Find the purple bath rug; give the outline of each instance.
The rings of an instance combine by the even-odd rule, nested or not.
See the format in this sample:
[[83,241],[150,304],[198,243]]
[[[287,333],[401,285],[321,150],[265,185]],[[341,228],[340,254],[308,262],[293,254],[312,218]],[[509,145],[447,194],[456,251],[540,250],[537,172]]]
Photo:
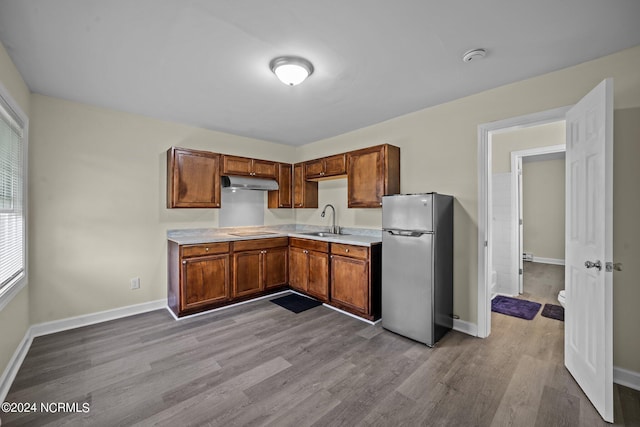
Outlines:
[[541,314],[542,316],[562,321],[564,321],[564,308],[559,305],[550,304],[546,303],[544,307]]
[[541,304],[535,302],[509,297],[499,295],[494,298],[491,303],[491,311],[503,314],[528,320],[532,320],[538,312],[541,306]]

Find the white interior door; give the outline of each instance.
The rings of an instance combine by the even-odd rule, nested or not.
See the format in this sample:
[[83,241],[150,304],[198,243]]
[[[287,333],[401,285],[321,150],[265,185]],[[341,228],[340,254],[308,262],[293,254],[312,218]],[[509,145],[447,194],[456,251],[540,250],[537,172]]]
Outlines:
[[608,79],[602,82],[567,112],[566,171],[566,255],[565,279],[566,297],[565,328],[565,365],[606,422],[613,422],[612,305],[612,273],[606,271],[606,262],[612,262],[612,227],[613,81]]

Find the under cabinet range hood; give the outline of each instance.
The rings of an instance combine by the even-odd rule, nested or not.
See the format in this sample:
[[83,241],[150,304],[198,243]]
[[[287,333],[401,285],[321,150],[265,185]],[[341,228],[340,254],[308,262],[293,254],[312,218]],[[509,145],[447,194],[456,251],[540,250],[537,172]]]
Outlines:
[[272,179],[266,179],[251,177],[237,176],[228,176],[221,176],[222,188],[239,189],[248,190],[271,191],[279,189],[278,183]]

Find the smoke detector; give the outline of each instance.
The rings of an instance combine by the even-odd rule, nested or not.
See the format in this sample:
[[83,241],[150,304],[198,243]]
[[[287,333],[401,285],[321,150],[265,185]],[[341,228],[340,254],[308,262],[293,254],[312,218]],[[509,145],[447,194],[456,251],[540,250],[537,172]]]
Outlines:
[[486,54],[486,50],[481,48],[476,49],[470,50],[465,53],[462,58],[464,62],[469,62],[483,58]]

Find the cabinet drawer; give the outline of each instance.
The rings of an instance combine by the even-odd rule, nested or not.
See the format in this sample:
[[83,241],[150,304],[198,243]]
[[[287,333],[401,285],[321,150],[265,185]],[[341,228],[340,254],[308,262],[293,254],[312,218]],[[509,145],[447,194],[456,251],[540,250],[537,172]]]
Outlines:
[[295,238],[291,237],[290,240],[290,246],[295,247],[316,251],[328,253],[329,249],[329,243],[321,241],[305,239]]
[[246,240],[233,242],[233,250],[236,252],[271,248],[278,247],[288,246],[288,237],[279,237],[277,238],[256,239],[250,240]]
[[219,242],[221,243],[216,243],[193,245],[186,245],[181,247],[181,257],[191,257],[208,255],[213,254],[225,253],[229,252],[229,242]]
[[367,247],[351,245],[332,243],[331,246],[331,254],[345,256],[355,258],[364,259],[368,259],[368,252],[369,252]]

